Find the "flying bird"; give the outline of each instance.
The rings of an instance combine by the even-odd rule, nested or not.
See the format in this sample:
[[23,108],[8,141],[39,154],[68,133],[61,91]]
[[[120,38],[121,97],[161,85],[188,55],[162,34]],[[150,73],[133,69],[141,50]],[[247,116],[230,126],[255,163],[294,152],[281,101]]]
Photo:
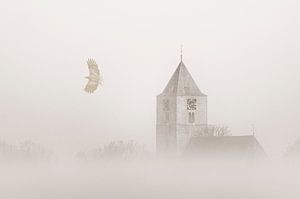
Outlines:
[[98,86],[101,82],[100,74],[99,71],[98,66],[95,60],[91,59],[88,59],[87,62],[89,71],[89,75],[90,76],[84,77],[88,79],[87,85],[85,87],[85,91],[89,93],[93,93],[97,88]]

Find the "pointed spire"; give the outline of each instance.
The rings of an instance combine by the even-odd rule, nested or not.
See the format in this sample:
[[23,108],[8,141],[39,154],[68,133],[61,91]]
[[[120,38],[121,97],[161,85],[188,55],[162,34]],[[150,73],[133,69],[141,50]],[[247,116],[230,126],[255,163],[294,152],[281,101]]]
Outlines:
[[181,61],[172,76],[168,83],[163,92],[163,94],[171,95],[184,96],[206,96],[199,89],[183,62]]

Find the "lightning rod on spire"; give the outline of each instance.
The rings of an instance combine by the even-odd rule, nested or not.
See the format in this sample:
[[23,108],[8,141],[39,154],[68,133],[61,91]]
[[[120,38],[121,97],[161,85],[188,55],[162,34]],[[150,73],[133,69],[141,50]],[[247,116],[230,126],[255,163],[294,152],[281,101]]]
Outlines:
[[251,127],[252,135],[255,136],[255,129],[256,131],[255,126],[253,123]]
[[180,53],[181,63],[183,59],[183,45],[181,43],[181,55]]

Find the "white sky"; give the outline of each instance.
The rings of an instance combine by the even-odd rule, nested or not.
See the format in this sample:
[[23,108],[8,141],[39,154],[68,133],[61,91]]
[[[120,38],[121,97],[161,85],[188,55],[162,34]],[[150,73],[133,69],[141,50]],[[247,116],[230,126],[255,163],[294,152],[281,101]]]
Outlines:
[[[227,124],[235,135],[250,133],[251,124],[255,123],[258,139],[270,155],[277,157],[284,151],[286,146],[300,136],[299,80],[300,68],[300,25],[299,0],[227,0],[192,1],[158,0],[147,1],[137,0],[68,1],[64,0],[54,1],[29,0],[1,2],[0,10],[0,82],[0,139],[16,142],[25,139],[31,139],[52,146],[81,149],[114,139],[134,139],[144,143],[153,148],[155,136],[155,105],[156,95],[162,91],[177,66],[179,60],[180,44],[184,43],[184,61],[201,91],[208,95],[209,124]],[[85,62],[88,57],[95,58],[104,76],[104,86],[91,96],[83,91],[86,81],[83,77],[89,73]]]

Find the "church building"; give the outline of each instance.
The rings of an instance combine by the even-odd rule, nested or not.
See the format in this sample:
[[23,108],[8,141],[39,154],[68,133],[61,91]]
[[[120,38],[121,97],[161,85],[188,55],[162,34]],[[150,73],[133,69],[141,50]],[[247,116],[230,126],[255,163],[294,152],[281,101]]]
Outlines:
[[164,154],[183,155],[189,152],[198,153],[200,154],[204,152],[213,153],[215,154],[220,152],[253,154],[264,153],[262,148],[254,136],[255,135],[245,136],[209,136],[201,133],[208,129],[207,116],[207,95],[200,91],[184,63],[183,63],[181,55],[181,60],[177,68],[162,93],[157,96],[156,140],[156,150],[158,154]]

